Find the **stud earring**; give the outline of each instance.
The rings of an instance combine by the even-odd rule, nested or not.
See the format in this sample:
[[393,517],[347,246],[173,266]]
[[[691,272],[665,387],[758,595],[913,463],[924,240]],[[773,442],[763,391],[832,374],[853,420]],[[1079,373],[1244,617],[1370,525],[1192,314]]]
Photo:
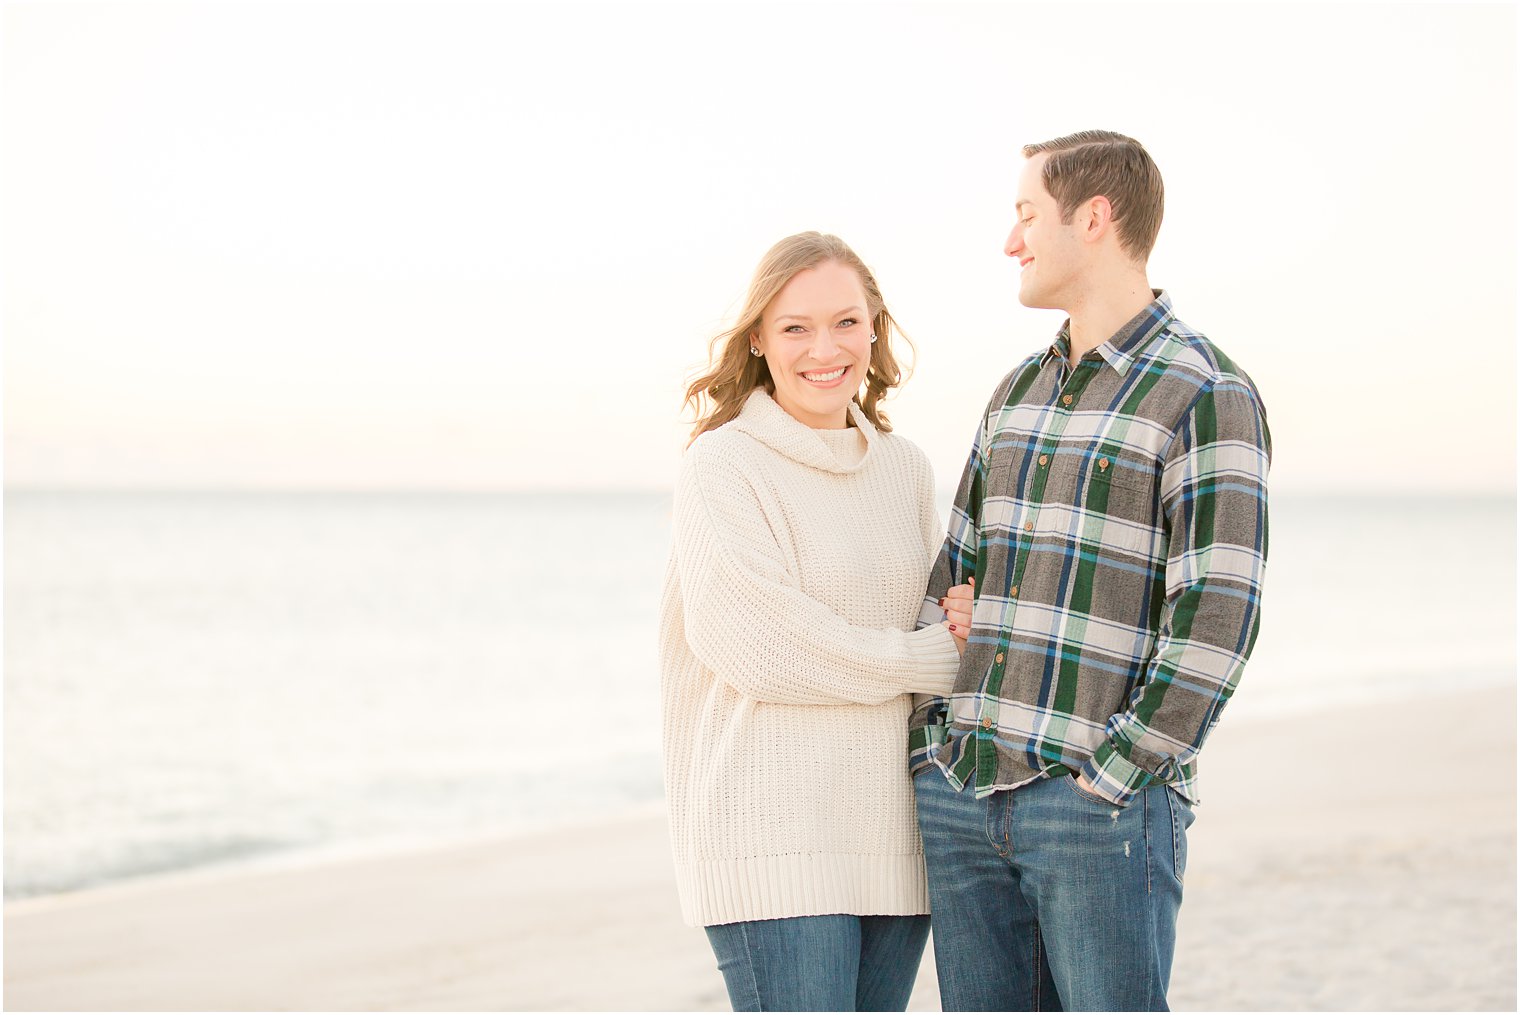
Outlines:
[[877,335],[873,332],[870,336],[870,343],[877,343]]
[[759,357],[762,355],[760,351],[757,347],[751,345],[750,350],[751,355],[755,357]]

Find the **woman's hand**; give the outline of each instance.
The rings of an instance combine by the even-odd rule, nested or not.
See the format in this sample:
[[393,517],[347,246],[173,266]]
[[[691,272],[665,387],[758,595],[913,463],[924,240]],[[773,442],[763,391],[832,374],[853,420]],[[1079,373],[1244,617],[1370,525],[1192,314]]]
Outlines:
[[975,578],[971,577],[968,584],[958,585],[949,589],[945,597],[939,600],[940,606],[946,611],[947,619],[945,623],[955,640],[958,651],[963,654],[971,626]]

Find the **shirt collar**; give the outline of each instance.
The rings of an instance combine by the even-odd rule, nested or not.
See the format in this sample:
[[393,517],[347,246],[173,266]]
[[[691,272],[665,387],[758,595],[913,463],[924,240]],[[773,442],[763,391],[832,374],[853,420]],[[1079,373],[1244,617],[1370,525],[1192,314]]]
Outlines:
[[[1100,345],[1095,350],[1104,361],[1122,376],[1136,360],[1143,349],[1174,317],[1170,296],[1163,290],[1152,290],[1154,299],[1141,311],[1122,326],[1111,338]],[[1041,357],[1040,365],[1043,369],[1053,358],[1067,358],[1070,350],[1070,318],[1063,323],[1053,343]]]

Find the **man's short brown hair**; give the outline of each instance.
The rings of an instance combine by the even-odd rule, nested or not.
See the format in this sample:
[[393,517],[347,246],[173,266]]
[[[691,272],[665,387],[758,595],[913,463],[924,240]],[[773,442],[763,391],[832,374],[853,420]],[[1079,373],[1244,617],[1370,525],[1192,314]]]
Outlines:
[[1139,141],[1112,131],[1085,130],[1045,142],[1023,146],[1022,153],[1026,159],[1042,154],[1049,155],[1042,169],[1042,183],[1057,202],[1063,222],[1070,222],[1077,205],[1099,195],[1109,200],[1121,247],[1144,265],[1155,242],[1163,216],[1164,192],[1160,171]]

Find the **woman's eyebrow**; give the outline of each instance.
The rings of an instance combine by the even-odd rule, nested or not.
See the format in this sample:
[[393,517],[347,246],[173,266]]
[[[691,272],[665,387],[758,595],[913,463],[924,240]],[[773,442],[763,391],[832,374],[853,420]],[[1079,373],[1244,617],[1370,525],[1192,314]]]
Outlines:
[[[789,314],[787,315],[781,315],[774,319],[779,321],[785,320],[799,320],[806,321],[811,319],[804,315]],[[860,307],[853,305],[842,310],[836,312],[833,316],[837,317],[843,314],[852,312],[857,313],[863,312]]]

